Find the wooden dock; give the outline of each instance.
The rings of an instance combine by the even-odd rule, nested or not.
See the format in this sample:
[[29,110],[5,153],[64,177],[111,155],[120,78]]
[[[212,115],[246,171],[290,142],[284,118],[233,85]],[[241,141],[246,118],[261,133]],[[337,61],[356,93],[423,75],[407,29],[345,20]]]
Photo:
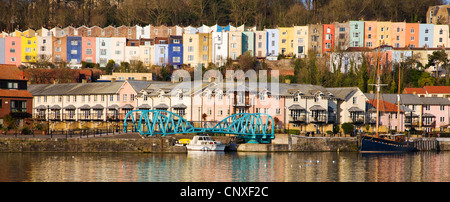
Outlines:
[[439,140],[438,142],[436,138],[419,138],[413,140],[413,147],[419,151],[436,151],[440,150],[439,145]]

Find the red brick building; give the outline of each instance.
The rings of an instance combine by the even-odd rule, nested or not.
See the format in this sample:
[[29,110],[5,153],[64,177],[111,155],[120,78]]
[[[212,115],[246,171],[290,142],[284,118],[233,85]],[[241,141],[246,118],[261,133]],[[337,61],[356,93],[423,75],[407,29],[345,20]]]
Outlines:
[[3,121],[3,117],[8,114],[12,116],[16,121],[16,125],[20,127],[24,125],[26,118],[30,118],[32,113],[32,96],[27,89],[27,81],[24,76],[22,71],[21,71],[14,65],[0,65],[0,124],[4,125]]

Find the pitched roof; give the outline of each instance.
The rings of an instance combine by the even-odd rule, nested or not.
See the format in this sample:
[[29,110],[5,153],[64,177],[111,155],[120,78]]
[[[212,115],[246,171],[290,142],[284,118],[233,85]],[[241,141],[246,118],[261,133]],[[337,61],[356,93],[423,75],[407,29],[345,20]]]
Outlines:
[[26,90],[16,90],[4,89],[0,89],[0,97],[8,97],[25,98],[30,98],[34,97],[30,94],[30,92]]
[[440,97],[420,97],[421,101],[426,105],[450,105],[450,100],[448,98]]
[[424,88],[428,94],[450,94],[450,86],[424,86]]
[[[410,94],[400,94],[400,104],[403,105],[420,105],[424,104],[418,95]],[[380,100],[383,100],[393,104],[397,104],[398,95],[396,94],[380,94]],[[369,99],[376,99],[376,94],[365,93],[366,97]]]
[[75,83],[53,84],[33,84],[28,86],[28,90],[33,96],[50,95],[78,95],[101,94],[107,94],[116,93],[122,86],[125,82],[101,82],[97,83]]
[[[379,101],[379,111],[382,112],[397,112],[397,105],[391,103],[386,101],[380,100]],[[372,107],[376,109],[377,103],[377,99],[368,99],[370,100],[366,102]],[[403,112],[401,109],[400,112]]]
[[17,66],[13,65],[2,65],[4,64],[0,65],[0,72],[1,72],[0,76],[0,80],[28,80],[23,76],[23,72],[20,70],[19,70]]
[[404,88],[403,94],[426,94],[426,90],[423,88]]

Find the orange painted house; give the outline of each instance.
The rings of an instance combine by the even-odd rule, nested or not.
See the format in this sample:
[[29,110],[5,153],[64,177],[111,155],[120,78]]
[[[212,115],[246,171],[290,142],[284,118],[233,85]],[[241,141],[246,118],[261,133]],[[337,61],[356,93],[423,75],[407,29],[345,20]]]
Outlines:
[[392,22],[391,25],[391,41],[390,45],[391,45],[396,48],[406,47],[405,46],[405,39],[406,27],[406,23],[404,22]]
[[53,46],[52,55],[52,62],[54,63],[67,62],[67,36],[63,36],[65,37],[53,37],[52,40],[52,48]]
[[406,23],[405,28],[405,47],[410,47],[415,48],[419,47],[419,23]]
[[371,48],[373,48],[378,47],[379,41],[378,43],[377,32],[377,21],[365,21],[364,24],[364,47]]
[[335,25],[333,24],[323,24],[323,53],[324,55],[328,55],[334,50],[335,42]]

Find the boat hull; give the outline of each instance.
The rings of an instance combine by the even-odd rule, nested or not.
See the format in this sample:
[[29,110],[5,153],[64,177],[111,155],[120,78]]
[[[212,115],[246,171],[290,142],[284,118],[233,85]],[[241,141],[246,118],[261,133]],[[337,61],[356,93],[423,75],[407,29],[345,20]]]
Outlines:
[[361,138],[358,142],[358,147],[360,152],[365,153],[380,153],[401,152],[409,152],[414,151],[414,147],[409,143],[405,142],[401,142],[385,141],[378,139],[374,138],[370,139]]
[[190,151],[224,151],[226,145],[224,144],[220,145],[215,144],[211,145],[186,145],[187,150]]

